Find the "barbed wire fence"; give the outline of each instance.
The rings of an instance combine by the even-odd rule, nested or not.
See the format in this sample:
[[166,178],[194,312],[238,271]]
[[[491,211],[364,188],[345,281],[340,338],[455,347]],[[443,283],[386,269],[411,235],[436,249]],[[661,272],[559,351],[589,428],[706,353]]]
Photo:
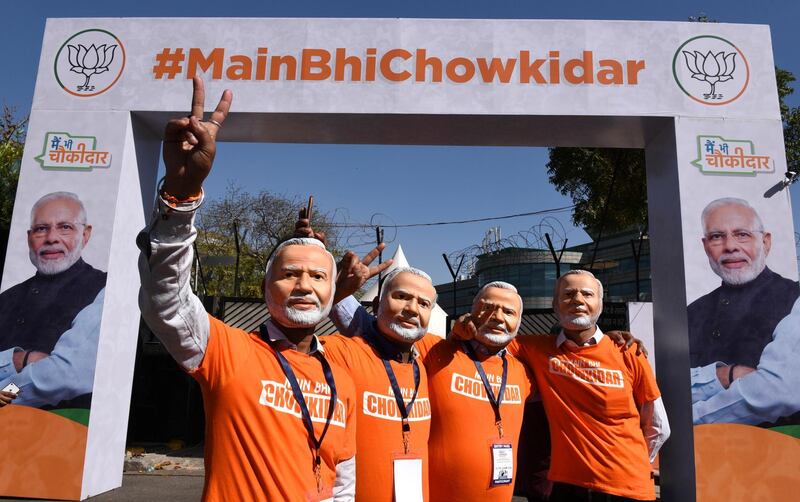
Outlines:
[[[508,215],[492,216],[473,219],[399,224],[390,215],[383,213],[373,213],[368,222],[353,221],[347,208],[338,208],[329,213],[333,228],[337,229],[339,246],[362,254],[376,246],[375,228],[380,227],[384,232],[384,241],[388,247],[398,240],[399,230],[411,228],[433,227],[497,221],[519,218],[539,218],[537,222],[525,229],[504,237],[499,226],[489,228],[480,242],[461,249],[444,251],[451,263],[460,263],[463,256],[464,263],[459,274],[460,278],[474,276],[477,260],[480,255],[498,252],[507,248],[530,248],[548,250],[545,234],[549,235],[554,246],[559,247],[567,240],[567,230],[562,222],[555,215],[572,212],[574,205]],[[365,286],[365,290],[371,285],[371,281]]]
[[555,247],[559,248],[567,240],[567,231],[560,219],[550,216],[546,216],[537,223],[526,229],[505,237],[500,236],[499,227],[495,227],[489,230],[480,244],[475,244],[446,254],[451,263],[459,263],[463,256],[464,261],[461,276],[467,278],[475,275],[475,268],[479,256],[498,252],[508,248],[528,248],[548,250],[545,234],[549,235]]

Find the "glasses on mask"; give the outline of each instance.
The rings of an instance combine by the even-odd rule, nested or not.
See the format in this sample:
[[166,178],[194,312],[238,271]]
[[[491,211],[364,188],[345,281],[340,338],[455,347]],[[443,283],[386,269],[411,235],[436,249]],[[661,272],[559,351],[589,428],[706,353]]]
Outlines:
[[61,236],[70,236],[75,234],[80,226],[85,226],[85,224],[74,222],[60,222],[54,226],[47,224],[40,224],[32,226],[30,229],[31,234],[36,237],[43,237],[47,235],[54,229],[57,234]]
[[763,231],[738,229],[730,232],[711,232],[705,235],[706,242],[712,246],[722,246],[729,236],[738,243],[744,244],[752,242],[755,238],[755,234],[759,233],[763,233]]

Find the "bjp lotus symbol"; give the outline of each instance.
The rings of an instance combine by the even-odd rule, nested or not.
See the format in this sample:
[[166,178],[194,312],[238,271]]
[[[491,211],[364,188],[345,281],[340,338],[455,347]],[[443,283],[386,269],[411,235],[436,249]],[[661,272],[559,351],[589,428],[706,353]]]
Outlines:
[[100,28],[89,28],[75,33],[64,41],[56,54],[54,62],[54,75],[58,85],[67,93],[78,98],[88,98],[99,95],[109,90],[120,80],[126,63],[126,51],[123,43],[115,34]]
[[77,86],[77,91],[92,91],[96,88],[90,84],[90,80],[93,75],[103,73],[109,71],[109,65],[112,63],[117,45],[105,44],[97,45],[91,44],[88,48],[82,44],[76,45],[67,45],[68,51],[68,61],[71,66],[70,71],[85,75],[85,80],[83,84]]
[[677,85],[689,98],[703,105],[722,106],[737,100],[746,92],[750,79],[750,69],[748,60],[743,51],[732,42],[716,35],[699,35],[685,41],[675,51],[672,61],[672,73]]

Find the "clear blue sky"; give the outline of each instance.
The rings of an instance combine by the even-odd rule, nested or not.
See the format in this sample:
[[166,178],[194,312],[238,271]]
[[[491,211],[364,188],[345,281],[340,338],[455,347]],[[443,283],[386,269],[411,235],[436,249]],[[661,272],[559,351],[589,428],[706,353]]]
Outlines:
[[[212,197],[221,195],[230,179],[251,191],[264,189],[294,195],[315,194],[316,204],[325,211],[338,209],[343,221],[368,222],[374,213],[383,213],[380,222],[409,223],[466,219],[526,212],[569,205],[570,201],[556,192],[548,183],[544,167],[547,150],[535,148],[441,147],[249,144],[228,144],[221,146],[214,172],[207,182],[207,193]],[[570,2],[453,0],[388,2],[354,0],[338,1],[217,1],[172,2],[143,0],[137,2],[43,1],[16,2],[8,0],[1,7],[5,23],[0,35],[0,101],[15,107],[22,116],[30,110],[44,26],[46,17],[309,17],[601,19],[685,21],[688,16],[704,12],[721,22],[770,24],[776,64],[800,77],[800,56],[797,49],[800,2],[689,1],[658,2],[634,1],[576,1]],[[391,248],[401,242],[410,262],[430,272],[437,283],[450,279],[440,254],[480,243],[487,228],[499,224],[505,237],[542,223],[540,217],[530,217],[496,222],[398,231]],[[558,215],[570,245],[588,241],[584,232],[571,226],[568,212]],[[382,189],[388,176],[400,170],[404,173],[404,188],[386,192]],[[793,188],[794,218],[798,223],[798,188]],[[788,103],[800,106],[800,84]],[[298,169],[309,174],[305,179],[295,176]]]

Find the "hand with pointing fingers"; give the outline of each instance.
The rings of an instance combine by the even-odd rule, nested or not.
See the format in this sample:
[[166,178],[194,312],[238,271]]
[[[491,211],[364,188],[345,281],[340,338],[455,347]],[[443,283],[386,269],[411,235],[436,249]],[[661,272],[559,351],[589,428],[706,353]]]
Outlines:
[[488,321],[492,314],[493,310],[484,306],[484,301],[480,300],[475,311],[462,315],[455,321],[449,334],[448,339],[459,341],[463,341],[470,340],[476,337],[478,333],[478,329]]
[[163,155],[166,171],[163,191],[180,200],[199,195],[204,180],[210,172],[216,152],[216,137],[229,112],[233,96],[231,90],[225,90],[215,110],[208,121],[202,121],[204,112],[205,94],[204,84],[200,77],[194,77],[191,116],[171,120],[167,123],[164,134]]
[[[361,259],[352,251],[346,252],[338,266],[338,275],[336,281],[336,289],[334,297],[334,304],[353,294],[371,278],[386,270],[394,261],[390,259],[380,265],[369,267],[385,247],[385,243],[381,243]],[[299,218],[295,225],[294,237],[311,237],[319,240],[326,244],[324,233],[314,231],[310,224],[310,220],[306,216],[306,208],[301,208]]]
[[388,268],[394,261],[390,259],[377,266],[370,267],[370,265],[385,247],[385,243],[381,243],[361,259],[352,251],[348,251],[344,256],[338,266],[339,270],[336,282],[336,290],[334,298],[334,304],[353,294],[371,278],[377,275]]

